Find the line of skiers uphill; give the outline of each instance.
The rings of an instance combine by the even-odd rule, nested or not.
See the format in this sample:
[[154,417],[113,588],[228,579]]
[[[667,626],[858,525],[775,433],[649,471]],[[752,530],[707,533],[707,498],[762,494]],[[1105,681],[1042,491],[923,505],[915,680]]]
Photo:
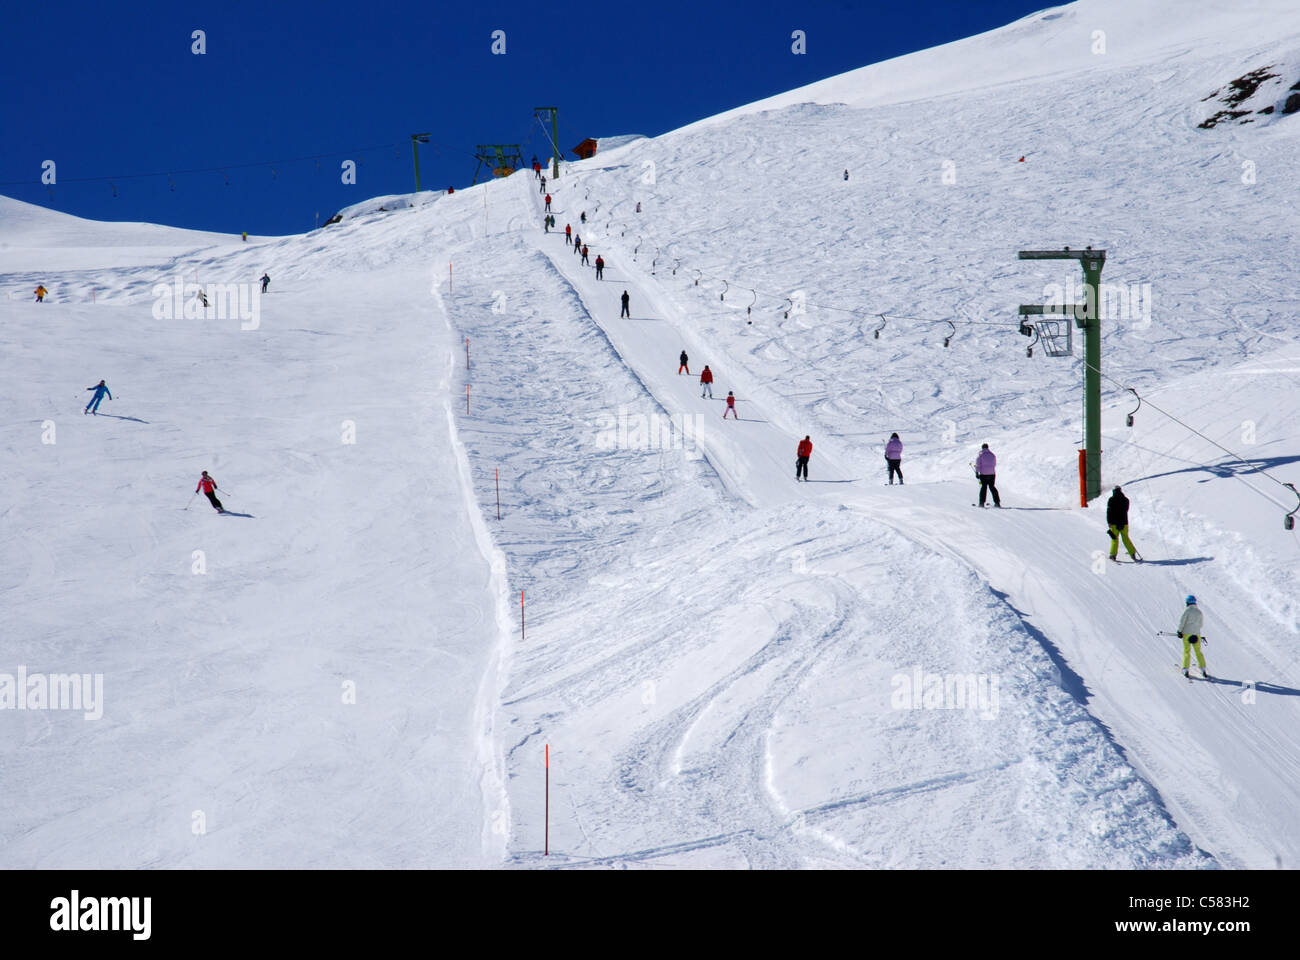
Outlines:
[[[1116,485],[1107,504],[1107,531],[1111,541],[1109,560],[1117,562],[1118,547],[1122,542],[1131,560],[1141,564],[1142,558],[1131,541],[1128,530],[1129,500]],[[1184,641],[1183,672],[1187,676],[1190,654],[1194,649],[1203,676],[1208,677],[1200,644],[1201,615],[1193,595],[1186,598],[1187,607],[1176,633]],[[978,505],[984,509],[991,493],[995,509],[1002,506],[996,483],[996,456],[984,442],[973,466],[979,485]],[[893,485],[895,476],[901,486],[904,482],[901,466],[903,443],[896,432],[891,434],[885,449],[889,485]],[[808,482],[808,466],[813,449],[810,435],[806,435],[796,446],[796,481]],[[546,180],[535,157],[534,170],[541,183],[539,190],[544,194],[545,210],[544,229],[547,233],[557,222],[550,212],[552,198],[546,191]],[[583,264],[588,264],[588,247],[573,231],[570,223],[565,225],[565,240],[581,258]],[[713,373],[707,363],[700,374],[701,398],[713,399]],[[724,421],[729,415],[738,420],[734,393],[729,390],[723,415]],[[620,318],[630,317],[630,295],[626,290],[622,293]],[[690,374],[688,354],[683,349],[680,354],[678,374]],[[603,279],[604,259],[598,255],[595,262],[597,279]],[[581,211],[581,223],[586,224],[586,212]],[[848,180],[850,174],[845,170],[843,179]]]

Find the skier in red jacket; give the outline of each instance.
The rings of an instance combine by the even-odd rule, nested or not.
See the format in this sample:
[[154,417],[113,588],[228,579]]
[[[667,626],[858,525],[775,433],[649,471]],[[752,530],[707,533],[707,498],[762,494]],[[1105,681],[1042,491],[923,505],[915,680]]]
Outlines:
[[545,209],[548,214],[551,210],[551,196],[548,192],[545,196]]
[[802,474],[802,478],[805,482],[808,480],[807,469],[813,446],[809,436],[805,436],[799,443],[797,447],[796,474],[796,480],[798,481]]
[[204,470],[196,488],[196,493],[202,490],[214,507],[220,513],[224,513],[224,507],[216,496],[214,491],[218,488],[216,482],[211,478],[206,470]]
[[727,406],[724,412],[723,419],[726,419],[728,411],[738,420],[738,414],[735,407],[735,399],[733,393],[729,390],[726,400]]
[[711,400],[712,394],[713,373],[707,364],[700,375],[700,382],[702,386],[702,391],[701,395],[703,399],[707,395]]
[[565,234],[566,241],[566,245],[571,244],[572,233],[572,229],[571,224],[566,223]]

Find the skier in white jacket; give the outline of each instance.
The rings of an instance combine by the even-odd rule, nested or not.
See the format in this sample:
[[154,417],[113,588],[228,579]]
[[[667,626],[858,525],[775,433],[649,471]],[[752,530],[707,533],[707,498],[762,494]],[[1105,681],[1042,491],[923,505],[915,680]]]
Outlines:
[[1183,655],[1182,666],[1184,675],[1190,678],[1189,670],[1191,651],[1195,650],[1197,662],[1203,677],[1208,678],[1205,659],[1202,650],[1203,615],[1197,604],[1196,596],[1188,595],[1185,599],[1185,609],[1177,628],[1177,635],[1183,642]]

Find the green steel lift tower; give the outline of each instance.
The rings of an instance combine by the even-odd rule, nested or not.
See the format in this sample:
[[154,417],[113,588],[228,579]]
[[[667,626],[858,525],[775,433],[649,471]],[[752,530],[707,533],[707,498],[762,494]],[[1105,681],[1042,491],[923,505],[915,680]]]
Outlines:
[[418,153],[418,143],[428,143],[431,133],[411,134],[414,159],[415,189],[417,195],[420,191],[420,175]]
[[1101,495],[1101,379],[1100,278],[1106,257],[1105,250],[1074,250],[1066,247],[1061,250],[1023,250],[1018,252],[1020,260],[1079,260],[1084,274],[1084,304],[1026,304],[1019,307],[1020,316],[1062,314],[1072,316],[1076,325],[1085,332],[1084,373],[1084,410],[1085,450],[1080,451],[1081,507]]

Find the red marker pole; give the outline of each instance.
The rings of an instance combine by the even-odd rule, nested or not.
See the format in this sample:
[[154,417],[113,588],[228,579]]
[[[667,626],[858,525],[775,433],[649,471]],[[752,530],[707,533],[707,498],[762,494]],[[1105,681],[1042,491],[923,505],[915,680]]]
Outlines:
[[549,857],[549,744],[547,744],[545,758],[545,826],[544,855]]
[[497,510],[497,519],[501,520],[500,511],[499,480],[499,468],[496,468],[495,472],[496,478],[496,488]]
[[1087,460],[1087,452],[1085,448],[1078,450],[1078,467],[1080,482],[1080,506],[1086,508],[1087,506],[1087,486],[1086,482]]
[[449,293],[454,289],[453,265],[450,261],[448,266],[449,272]]

